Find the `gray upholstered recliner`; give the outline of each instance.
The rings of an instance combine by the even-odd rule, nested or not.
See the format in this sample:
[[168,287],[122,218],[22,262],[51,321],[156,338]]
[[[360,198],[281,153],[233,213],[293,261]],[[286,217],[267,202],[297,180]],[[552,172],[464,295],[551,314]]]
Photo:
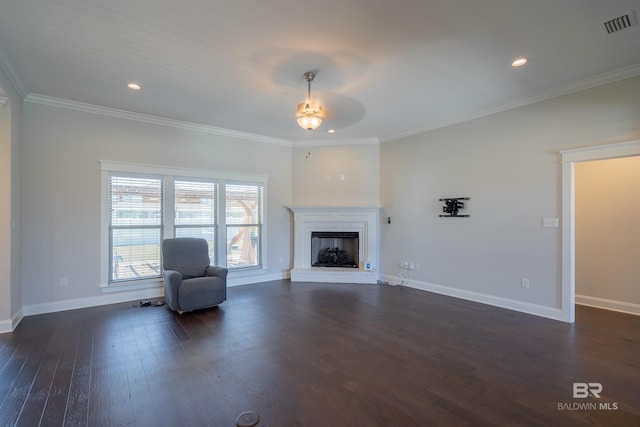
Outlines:
[[226,280],[228,272],[226,268],[211,266],[208,251],[208,245],[206,240],[198,238],[174,238],[162,240],[163,274],[165,301],[171,309],[180,313],[215,306],[226,300]]

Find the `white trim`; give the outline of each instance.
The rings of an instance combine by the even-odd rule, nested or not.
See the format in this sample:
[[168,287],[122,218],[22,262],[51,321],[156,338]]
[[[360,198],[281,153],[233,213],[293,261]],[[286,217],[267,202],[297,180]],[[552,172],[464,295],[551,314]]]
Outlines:
[[328,139],[306,140],[299,140],[293,141],[293,146],[296,147],[329,146],[363,145],[380,145],[380,138],[359,138],[357,139]]
[[562,212],[561,223],[561,303],[562,317],[563,321],[571,323],[575,321],[575,234],[574,211],[575,205],[574,172],[575,168],[573,162],[562,163],[562,180],[561,187],[562,199],[561,208]]
[[109,225],[110,217],[108,188],[109,190],[109,171],[105,169],[101,168],[100,208],[101,212],[100,227],[100,279],[100,283],[99,287],[104,289],[109,287],[109,255],[110,251],[109,244],[110,239],[109,234]]
[[560,151],[562,164],[562,256],[561,275],[562,279],[561,290],[562,320],[569,322],[575,322],[575,210],[575,178],[574,174],[575,162],[598,160],[635,156],[640,155],[640,140],[565,150]]
[[152,288],[134,291],[113,293],[105,294],[100,296],[59,301],[47,303],[24,306],[23,311],[26,316],[36,315],[70,310],[93,307],[145,299],[162,297],[164,294],[162,286]]
[[[7,63],[3,61],[0,54],[0,72],[2,72],[15,92],[21,99],[25,99],[26,92],[22,83],[16,76],[17,76],[12,67]],[[7,89],[5,86],[4,90],[6,93]]]
[[576,295],[575,300],[577,304],[620,312],[628,314],[640,315],[640,304],[637,304],[620,301],[606,299],[602,298],[583,295]]
[[[63,311],[107,305],[139,300],[164,297],[163,286],[156,286],[156,287],[140,290],[124,292],[111,293],[100,296],[68,300],[24,306],[23,309],[24,316],[29,316]],[[227,287],[232,287],[250,284],[266,282],[276,280],[280,280],[288,278],[288,272],[284,271],[281,273],[249,277],[228,279]],[[10,321],[0,321],[0,333],[4,332],[2,327]],[[14,328],[18,325],[14,322]],[[10,329],[5,332],[11,332]]]
[[335,139],[331,138],[314,140],[288,140],[207,125],[166,118],[107,107],[33,93],[29,93],[24,99],[25,102],[50,106],[99,115],[171,127],[198,132],[231,137],[289,147],[328,146],[361,145],[380,144],[380,138]]
[[24,317],[22,308],[13,315],[11,319],[5,320],[0,321],[0,334],[13,332],[22,320]]
[[90,104],[33,93],[29,93],[24,100],[26,102],[51,106],[73,110],[93,114],[165,126],[222,136],[226,136],[290,147],[291,141],[256,134],[216,127],[207,125],[171,119],[112,108]]
[[609,72],[604,73],[544,91],[540,92],[533,96],[467,115],[448,120],[445,120],[425,127],[379,139],[383,143],[453,125],[469,121],[532,104],[560,96],[570,94],[633,77],[640,75],[640,64],[630,66]]
[[382,279],[393,285],[399,283],[403,280],[403,286],[463,299],[471,301],[530,314],[555,320],[562,320],[561,315],[561,310],[551,307],[510,299],[445,286],[410,279],[402,279],[398,277],[388,275],[384,275]]
[[576,162],[596,160],[602,160],[614,158],[619,158],[640,155],[640,140],[638,141],[630,141],[617,143],[563,150],[560,151],[563,163],[570,162]]
[[12,320],[0,320],[0,334],[8,333],[13,332],[14,329]]
[[94,114],[153,124],[166,126],[199,132],[232,137],[290,147],[299,146],[369,144],[379,144],[488,116],[494,114],[510,110],[560,96],[569,94],[630,78],[640,75],[640,64],[633,65],[620,69],[604,73],[544,91],[533,96],[507,103],[499,106],[456,118],[439,122],[428,126],[385,137],[344,140],[328,139],[305,141],[299,140],[293,141],[207,125],[171,119],[85,103],[33,93],[23,96],[24,90],[17,79],[12,78],[15,74],[8,71],[7,66],[0,61],[0,68],[11,82],[24,101]]

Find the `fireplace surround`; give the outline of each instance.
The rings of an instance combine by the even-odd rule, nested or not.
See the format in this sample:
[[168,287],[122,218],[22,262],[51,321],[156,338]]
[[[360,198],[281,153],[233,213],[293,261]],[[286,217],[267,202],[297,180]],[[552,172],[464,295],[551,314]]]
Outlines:
[[[297,206],[287,206],[294,214],[294,264],[291,273],[291,281],[344,283],[377,283],[379,276],[377,269],[379,262],[379,240],[380,206]],[[345,253],[353,250],[353,265],[319,265],[319,253],[324,250],[325,260],[338,261],[350,255]],[[336,244],[326,240],[324,245],[312,244],[314,233],[316,237],[336,236],[348,238],[349,242]],[[329,264],[338,264],[331,261]]]

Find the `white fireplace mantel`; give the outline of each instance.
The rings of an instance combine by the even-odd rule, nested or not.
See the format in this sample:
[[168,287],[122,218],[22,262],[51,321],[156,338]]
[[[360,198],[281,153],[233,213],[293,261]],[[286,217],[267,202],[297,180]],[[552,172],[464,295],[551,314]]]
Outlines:
[[[294,265],[291,271],[291,281],[297,281],[343,283],[377,283],[378,278],[379,252],[380,206],[328,206],[295,205],[287,207],[294,213]],[[311,267],[311,234],[319,231],[359,232],[359,256],[360,264],[358,268]],[[367,263],[370,268],[366,269]]]

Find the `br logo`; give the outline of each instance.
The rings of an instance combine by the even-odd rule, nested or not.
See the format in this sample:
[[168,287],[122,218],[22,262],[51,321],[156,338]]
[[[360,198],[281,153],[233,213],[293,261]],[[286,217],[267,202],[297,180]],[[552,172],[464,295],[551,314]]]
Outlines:
[[591,396],[596,398],[600,398],[600,394],[603,389],[602,383],[573,383],[573,398],[587,398]]

